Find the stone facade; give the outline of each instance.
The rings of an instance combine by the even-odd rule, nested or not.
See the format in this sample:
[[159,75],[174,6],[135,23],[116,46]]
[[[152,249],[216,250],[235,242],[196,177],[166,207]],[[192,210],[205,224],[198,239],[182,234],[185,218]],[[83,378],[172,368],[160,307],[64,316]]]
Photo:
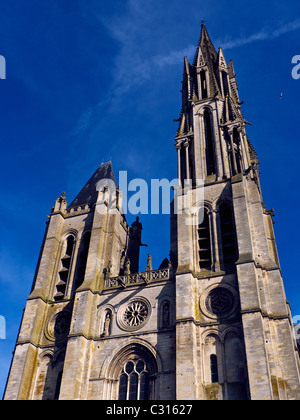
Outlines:
[[[110,162],[102,164],[69,206],[63,193],[56,201],[49,218],[32,290],[25,309],[5,393],[5,399],[81,399],[242,400],[300,400],[299,357],[288,305],[286,301],[273,230],[273,211],[265,209],[260,188],[257,156],[247,136],[232,62],[227,65],[221,49],[217,53],[203,24],[193,66],[184,60],[182,111],[175,140],[178,158],[178,178],[181,182],[171,206],[171,246],[170,261],[165,260],[159,269],[153,269],[150,255],[145,273],[139,271],[139,254],[142,226],[138,219],[129,227],[122,212],[122,196],[117,187]],[[204,201],[199,200],[199,190],[204,191]]]

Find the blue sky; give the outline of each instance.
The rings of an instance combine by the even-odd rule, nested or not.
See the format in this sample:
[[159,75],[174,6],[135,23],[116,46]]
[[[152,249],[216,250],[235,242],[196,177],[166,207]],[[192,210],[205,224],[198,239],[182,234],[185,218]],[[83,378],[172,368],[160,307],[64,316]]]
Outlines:
[[[300,54],[300,4],[298,0],[275,1],[239,0],[224,1],[196,0],[116,0],[109,2],[98,0],[3,0],[1,4],[0,25],[0,54],[7,59],[7,80],[0,80],[1,195],[0,212],[1,233],[0,252],[0,314],[6,318],[6,340],[0,340],[0,395],[4,387],[21,318],[31,286],[48,214],[56,198],[65,190],[69,203],[101,163],[111,160],[117,177],[119,170],[127,170],[129,179],[140,177],[145,179],[162,178],[172,179],[176,177],[176,152],[173,141],[178,126],[172,122],[179,116],[181,105],[181,79],[185,54],[192,62],[200,32],[201,19],[205,17],[208,31],[216,47],[222,46],[227,62],[233,59],[239,85],[240,99],[246,101],[243,107],[244,117],[253,124],[247,127],[247,133],[257,152],[260,162],[262,191],[266,207],[275,209],[275,231],[287,297],[294,315],[300,314],[299,276],[296,271],[299,254],[299,235],[298,210],[300,204],[297,172],[299,165],[299,103],[300,81],[292,78],[292,57]],[[142,250],[140,268],[144,270],[148,251],[152,254],[154,268],[169,254],[169,216],[142,216],[143,240],[150,247]]]

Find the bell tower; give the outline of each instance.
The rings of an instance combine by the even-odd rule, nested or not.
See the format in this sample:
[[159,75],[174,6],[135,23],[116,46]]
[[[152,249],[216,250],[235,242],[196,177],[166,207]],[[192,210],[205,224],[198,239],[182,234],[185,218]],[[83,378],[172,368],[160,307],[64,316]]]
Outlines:
[[[178,399],[300,399],[299,359],[293,334],[289,307],[286,301],[273,229],[273,211],[265,208],[260,188],[257,155],[247,136],[245,128],[248,123],[242,114],[233,63],[227,64],[221,47],[217,52],[210,39],[205,24],[202,24],[201,35],[192,66],[185,56],[182,86],[182,109],[175,139],[178,159],[178,178],[183,188],[178,187],[176,203],[183,202],[188,193],[192,198],[192,205],[201,215],[189,215],[195,218],[196,223],[188,223],[186,214],[173,215],[171,223],[171,245],[176,267],[176,390]],[[197,201],[197,191],[200,187],[204,189],[204,201]]]
[[140,273],[139,261],[143,227],[138,217],[129,227],[124,212],[125,197],[117,184],[111,162],[103,162],[69,205],[64,193],[57,199],[48,219],[32,289],[25,308],[3,399],[44,400],[201,400],[300,400],[299,358],[289,307],[286,301],[273,228],[273,210],[267,210],[264,204],[260,186],[257,156],[244,128],[248,124],[243,115],[232,61],[227,64],[221,48],[216,51],[203,23],[193,65],[185,57],[182,85],[182,110],[175,139],[177,152],[179,181],[172,207],[171,217],[171,244],[170,261],[165,257],[158,268],[152,267],[152,256],[148,254],[146,269]]

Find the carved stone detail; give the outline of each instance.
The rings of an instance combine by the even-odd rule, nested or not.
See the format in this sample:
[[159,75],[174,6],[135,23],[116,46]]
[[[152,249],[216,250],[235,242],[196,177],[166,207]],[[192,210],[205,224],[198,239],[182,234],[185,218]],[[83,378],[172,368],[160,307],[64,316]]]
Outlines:
[[117,318],[117,322],[120,328],[127,331],[133,331],[138,329],[144,326],[147,322],[150,316],[151,312],[151,307],[149,302],[144,298],[140,297],[130,301],[130,302],[120,308],[118,312]]

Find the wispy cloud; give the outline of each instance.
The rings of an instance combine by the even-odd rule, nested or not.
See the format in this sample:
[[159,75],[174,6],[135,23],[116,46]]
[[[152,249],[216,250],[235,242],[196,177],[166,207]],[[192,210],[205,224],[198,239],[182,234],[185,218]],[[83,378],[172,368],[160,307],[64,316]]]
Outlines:
[[183,49],[177,51],[173,51],[168,54],[164,55],[159,55],[152,57],[151,62],[154,66],[162,68],[162,67],[170,65],[177,65],[177,64],[182,62],[183,64],[183,60],[184,56],[190,56],[194,55],[196,50],[196,46],[190,44],[190,45]]
[[[141,16],[145,13],[142,8],[140,3],[133,0],[130,3],[129,14],[123,18],[122,26],[118,22],[109,26],[112,35],[120,42],[121,46],[120,52],[116,60],[114,83],[113,91],[117,96],[125,93],[133,87],[141,84],[151,77],[154,70],[161,69],[167,66],[182,64],[184,56],[193,57],[197,46],[189,44],[186,48],[178,50],[174,50],[168,53],[163,52],[158,55],[147,56],[143,55],[141,49],[137,48],[139,44],[140,26]],[[251,34],[238,38],[233,38],[229,35],[221,39],[213,40],[216,47],[220,46],[224,49],[230,49],[260,41],[274,39],[300,28],[300,17],[292,21],[284,24],[276,28],[269,30],[263,28]],[[138,3],[139,7],[136,7]]]
[[222,46],[223,49],[230,49],[234,48],[253,43],[254,42],[265,40],[271,40],[279,37],[285,34],[296,30],[300,28],[300,17],[295,20],[282,25],[275,29],[271,30],[267,30],[263,28],[260,30],[250,35],[238,38],[232,38],[228,36],[223,39],[219,39],[214,41],[216,46]]
[[[112,38],[116,40],[119,44],[119,49],[114,60],[114,66],[112,70],[112,82],[106,98],[102,98],[102,102],[92,108],[87,109],[85,113],[80,118],[77,125],[74,129],[73,135],[81,134],[90,126],[94,123],[99,111],[103,109],[102,105],[104,100],[107,113],[116,108],[114,105],[129,92],[134,89],[139,87],[152,78],[156,71],[160,71],[167,67],[183,63],[183,57],[186,56],[192,59],[196,50],[196,45],[189,44],[185,48],[175,49],[167,53],[164,49],[164,45],[155,40],[156,44],[162,51],[158,54],[154,54],[151,45],[153,38],[151,22],[152,18],[151,11],[148,4],[139,0],[129,0],[125,14],[115,16],[111,19],[105,19],[100,13],[96,16],[106,28]],[[223,49],[232,49],[256,42],[275,39],[285,34],[296,30],[300,28],[300,17],[294,20],[271,29],[262,28],[251,34],[236,38],[229,35],[219,39],[213,39],[213,42],[216,47],[222,46]],[[145,16],[147,16],[147,22],[150,22],[148,28],[143,26],[145,23]]]

